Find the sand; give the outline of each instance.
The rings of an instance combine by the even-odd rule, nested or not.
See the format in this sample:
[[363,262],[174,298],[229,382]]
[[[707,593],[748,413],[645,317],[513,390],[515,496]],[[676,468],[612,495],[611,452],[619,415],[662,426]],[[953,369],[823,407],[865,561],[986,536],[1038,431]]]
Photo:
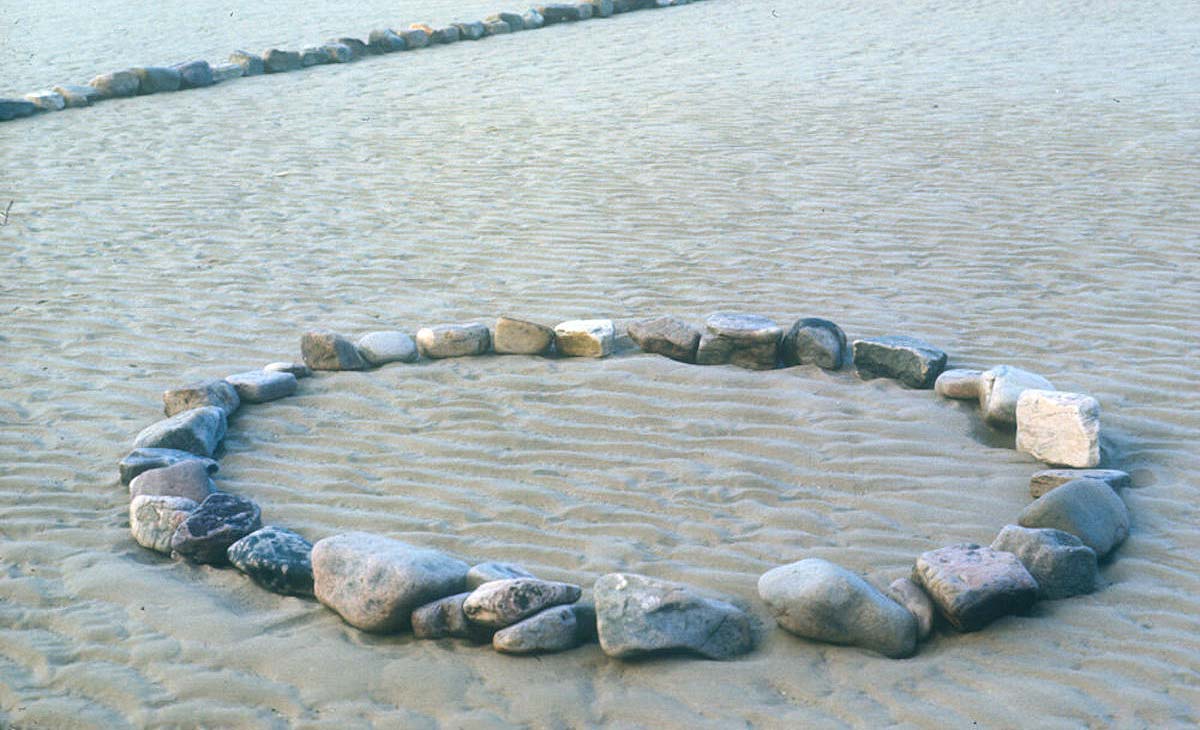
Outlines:
[[[1185,727],[1200,720],[1199,419],[1194,367],[1200,352],[1198,68],[1191,53],[1200,13],[1193,3],[979,7],[974,3],[707,3],[55,114],[0,126],[0,199],[16,201],[0,236],[0,727],[181,727],[276,728]],[[775,629],[753,589],[762,571],[807,556],[830,558],[881,585],[908,572],[918,552],[965,540],[986,543],[1028,503],[1028,476],[1040,466],[983,425],[970,405],[809,367],[766,372],[687,366],[625,348],[604,362],[489,357],[315,377],[293,399],[247,409],[233,421],[217,483],[259,501],[266,519],[316,539],[348,529],[371,530],[479,559],[517,560],[543,576],[585,583],[616,569],[681,580],[730,596],[764,622],[761,649],[729,664],[674,658],[622,664],[591,647],[545,658],[512,658],[460,644],[362,635],[313,602],[267,594],[238,573],[166,561],[133,544],[115,465],[138,430],[156,419],[162,389],[296,355],[303,330],[325,326],[351,334],[513,314],[550,324],[567,319],[672,314],[697,322],[714,310],[833,318],[852,336],[911,333],[944,347],[959,368],[1012,363],[1101,400],[1109,459],[1131,469],[1134,530],[1094,595],[1043,604],[973,635],[938,634],[910,661],[808,643]],[[382,22],[469,19],[503,6],[430,0],[394,5],[260,2],[254,9],[196,4],[155,13],[114,2],[19,8],[0,52],[6,94],[90,77],[93,72],[366,31]]]

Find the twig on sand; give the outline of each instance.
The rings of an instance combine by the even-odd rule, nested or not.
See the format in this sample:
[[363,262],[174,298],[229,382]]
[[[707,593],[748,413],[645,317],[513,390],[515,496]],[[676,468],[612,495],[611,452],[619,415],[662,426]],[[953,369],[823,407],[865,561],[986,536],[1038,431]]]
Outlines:
[[9,213],[15,201],[14,200],[10,200],[3,213],[3,221],[0,225],[7,226],[9,219]]

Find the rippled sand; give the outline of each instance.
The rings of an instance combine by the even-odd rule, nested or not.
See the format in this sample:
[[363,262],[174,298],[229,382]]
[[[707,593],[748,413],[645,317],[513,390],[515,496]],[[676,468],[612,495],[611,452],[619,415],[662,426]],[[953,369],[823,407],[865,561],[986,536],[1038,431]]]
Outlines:
[[[13,198],[12,221],[0,230],[0,727],[448,727],[1185,727],[1200,720],[1198,437],[1200,134],[1196,125],[1198,7],[1191,3],[977,7],[973,4],[708,2],[165,96],[135,99],[0,125],[0,201]],[[610,661],[595,646],[545,658],[510,658],[461,644],[361,635],[315,603],[266,593],[237,573],[165,561],[133,544],[115,466],[137,431],[157,418],[161,389],[295,355],[301,331],[320,326],[353,333],[515,314],[552,324],[573,317],[673,314],[696,321],[718,309],[838,320],[850,335],[916,334],[949,350],[953,366],[1021,365],[1102,401],[1109,458],[1133,471],[1133,532],[1095,595],[1050,603],[966,637],[942,632],[906,662],[805,642],[775,629],[753,590],[759,573],[808,555],[833,559],[883,584],[907,572],[918,552],[965,539],[985,543],[1024,506],[1034,463],[980,423],[972,407],[888,384],[803,367],[764,373],[687,366],[626,348],[605,362],[490,357],[315,377],[291,400],[246,409],[234,419],[217,483],[261,502],[265,518],[316,539],[347,529],[371,530],[450,550],[467,559],[514,559],[546,577],[584,582],[618,569],[692,582],[744,603],[764,622],[761,649],[739,661]],[[93,72],[366,31],[385,22],[470,19],[501,8],[493,1],[390,4],[257,3],[254,10],[200,4],[151,13],[133,2],[21,8],[0,53],[6,93],[90,78]]]

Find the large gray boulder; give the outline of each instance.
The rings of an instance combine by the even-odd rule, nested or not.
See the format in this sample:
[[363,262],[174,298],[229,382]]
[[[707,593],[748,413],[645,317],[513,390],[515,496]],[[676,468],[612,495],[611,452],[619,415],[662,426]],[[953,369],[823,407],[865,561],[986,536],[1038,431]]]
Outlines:
[[344,370],[355,371],[364,369],[366,364],[354,343],[339,334],[326,331],[314,331],[303,334],[301,342],[301,350],[303,359],[306,365],[313,370],[339,371]]
[[991,544],[992,549],[1015,554],[1037,582],[1041,599],[1052,600],[1090,593],[1095,590],[1098,575],[1097,554],[1075,536],[1057,529],[1027,528],[1014,525],[1006,525]]
[[1018,521],[1023,528],[1048,528],[1061,530],[1077,537],[1102,559],[1128,537],[1130,526],[1129,513],[1121,497],[1105,482],[1091,479],[1080,479],[1060,486],[1034,501],[1021,512]]
[[572,320],[560,323],[554,328],[556,352],[564,357],[579,357],[602,358],[612,353],[615,342],[615,328],[611,319],[593,319],[591,320]]
[[530,355],[546,355],[554,344],[555,333],[553,329],[539,324],[507,316],[500,316],[496,322],[493,333],[493,350],[499,354]]
[[31,116],[39,111],[38,106],[29,100],[21,99],[0,99],[0,121],[8,121]]
[[103,99],[100,93],[95,87],[88,85],[59,85],[53,87],[53,91],[61,95],[66,108],[89,107],[93,102]]
[[206,60],[193,60],[177,64],[172,67],[180,73],[180,89],[204,88],[215,84],[213,69]]
[[412,546],[403,542],[376,535],[355,532],[325,538],[314,545],[312,555],[315,594],[318,600],[336,612],[349,624],[365,631],[385,633],[401,630],[409,626],[413,610],[432,601],[464,591],[468,565],[439,551]]
[[967,369],[952,369],[943,371],[937,378],[934,387],[935,393],[945,398],[964,400],[978,400],[980,396],[982,371]]
[[368,48],[371,53],[380,54],[384,54],[407,50],[407,44],[405,39],[390,29],[377,29],[370,32],[368,39]]
[[137,76],[139,84],[138,95],[145,95],[163,92],[177,91],[180,87],[181,81],[179,72],[173,68],[159,67],[138,67],[130,70]]
[[783,333],[782,328],[770,319],[756,315],[729,313],[715,313],[708,317],[705,324],[705,332],[699,342],[696,359],[697,364],[706,365],[729,364],[755,370],[764,370],[776,367],[778,359],[778,347]]
[[234,387],[226,381],[218,379],[209,379],[178,388],[164,391],[162,397],[165,415],[170,416],[199,407],[212,406],[220,408],[229,416],[240,407],[240,399]]
[[657,652],[689,651],[711,659],[727,659],[749,652],[754,647],[754,629],[749,616],[739,608],[727,602],[703,596],[691,587],[634,574],[612,573],[598,579],[593,588],[600,644],[605,654],[618,658],[630,658]]
[[191,562],[224,566],[228,562],[227,551],[232,544],[262,527],[260,509],[253,501],[241,496],[218,492],[210,495],[180,524],[171,540],[171,549]]
[[513,33],[512,29],[507,22],[497,20],[493,21],[485,21],[484,24],[487,35],[492,36]]
[[701,334],[698,329],[674,317],[663,316],[655,318],[637,321],[628,325],[627,331],[632,341],[645,352],[659,354],[674,360],[686,363],[695,363]]
[[459,638],[467,639],[476,643],[488,643],[491,639],[493,630],[471,622],[462,607],[469,594],[464,592],[436,600],[415,609],[411,617],[411,626],[414,638],[421,639]]
[[422,328],[417,332],[416,340],[420,354],[431,359],[435,359],[482,355],[490,349],[490,334],[487,326],[477,323],[445,324]]
[[486,24],[494,22],[502,22],[509,26],[510,32],[516,32],[525,30],[523,18],[520,14],[508,12],[501,12],[486,17],[483,22]]
[[863,379],[886,378],[894,379],[911,388],[924,389],[932,388],[937,378],[943,370],[948,359],[945,352],[919,339],[906,336],[886,336],[856,340],[853,344],[853,359],[859,377]]
[[108,99],[133,96],[138,93],[141,84],[136,74],[130,70],[123,70],[95,76],[88,84],[97,90],[99,99]]
[[1132,481],[1130,475],[1124,471],[1112,469],[1050,469],[1037,472],[1030,479],[1030,495],[1036,499],[1062,485],[1078,479],[1092,479],[1105,482],[1116,491],[1122,489],[1132,487]]
[[572,649],[593,639],[595,635],[595,613],[593,607],[579,604],[555,606],[499,631],[492,638],[492,647],[500,653],[522,655],[557,652]]
[[1022,392],[1018,400],[1016,411],[1016,449],[1050,465],[1077,468],[1096,467],[1100,461],[1100,406],[1094,398],[1081,394],[1030,389]]
[[132,451],[120,461],[118,465],[121,483],[127,485],[135,478],[148,470],[164,468],[183,461],[196,461],[202,464],[210,476],[218,471],[218,462],[214,459],[174,449],[156,448],[139,448]]
[[911,656],[915,651],[918,638],[918,624],[912,613],[852,572],[825,560],[812,558],[773,569],[761,576],[758,582],[758,592],[782,628],[798,636],[828,643],[862,647],[895,658]]
[[979,385],[979,400],[982,418],[991,426],[1010,428],[1016,425],[1016,411],[1018,399],[1025,390],[1034,389],[1051,391],[1055,390],[1054,386],[1045,378],[1037,374],[1007,365],[1001,365],[981,373]]
[[300,52],[301,67],[305,68],[333,63],[333,57],[329,48],[325,46],[313,46],[304,48]]
[[578,601],[582,594],[580,587],[571,584],[540,580],[535,578],[516,578],[486,582],[474,590],[465,601],[463,608],[469,620],[479,625],[492,629],[499,629],[516,623],[551,606],[569,604]]
[[461,32],[456,26],[449,26],[437,29],[431,34],[431,43],[436,44],[447,44],[454,43],[460,40]]
[[243,76],[255,76],[265,73],[265,65],[263,59],[260,55],[254,54],[241,50],[236,50],[230,56],[228,61],[241,67]]
[[131,500],[129,511],[131,533],[136,542],[143,547],[165,554],[171,554],[171,541],[179,526],[199,506],[195,501],[180,497],[148,495],[138,495]]
[[279,49],[268,49],[262,56],[265,74],[282,73],[298,70],[302,67],[301,58],[298,52]]
[[614,4],[613,0],[587,0],[593,9],[592,16],[600,18],[606,18],[614,15]]
[[419,355],[416,343],[412,336],[400,331],[380,331],[368,333],[358,340],[356,346],[363,359],[373,366],[379,366],[390,363],[399,362],[411,363],[417,360]]
[[284,595],[313,596],[313,578],[311,562],[312,544],[300,535],[290,530],[273,526],[265,526],[241,538],[229,546],[226,553],[228,561],[258,584],[270,591]]
[[592,9],[590,5],[574,3],[554,3],[542,5],[535,5],[533,9],[537,11],[544,19],[545,24],[550,24],[585,20],[591,17]]
[[400,32],[399,34],[403,39],[408,50],[413,50],[423,48],[430,45],[431,35],[430,29],[411,27],[408,29]]
[[454,27],[458,29],[461,40],[478,40],[482,38],[486,35],[486,29],[483,23],[479,21],[472,21],[474,22],[454,23]]
[[228,376],[225,381],[235,388],[239,398],[243,402],[252,404],[269,402],[293,395],[298,390],[298,382],[295,376],[289,373],[260,370],[254,370]]
[[466,575],[466,586],[472,591],[485,583],[494,581],[521,578],[537,578],[534,575],[521,566],[513,563],[489,561],[472,566]]
[[783,338],[781,345],[781,357],[784,364],[788,366],[812,364],[826,370],[838,370],[848,356],[847,341],[844,333],[840,327],[831,321],[819,318],[805,318],[797,321]]
[[1004,615],[1026,612],[1036,601],[1039,589],[1036,581],[1015,554],[967,543],[926,552],[918,556],[912,578],[930,597],[943,617],[959,631],[968,632],[979,630]]
[[134,449],[155,448],[183,450],[200,456],[211,457],[224,437],[227,426],[225,410],[212,406],[206,406],[185,411],[151,425],[139,433],[133,444]]
[[200,503],[217,490],[206,464],[199,460],[183,460],[171,465],[142,472],[129,483],[129,493],[131,498],[142,495],[182,497]]

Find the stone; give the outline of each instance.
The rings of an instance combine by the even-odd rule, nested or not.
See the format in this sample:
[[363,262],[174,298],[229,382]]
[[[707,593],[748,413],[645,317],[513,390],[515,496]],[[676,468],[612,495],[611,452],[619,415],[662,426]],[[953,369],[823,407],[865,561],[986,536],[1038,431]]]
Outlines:
[[339,37],[328,40],[326,44],[337,44],[346,46],[350,52],[350,61],[356,61],[365,57],[368,53],[368,47],[366,43],[360,39],[349,37]]
[[311,562],[312,544],[294,531],[274,526],[265,526],[232,543],[227,550],[226,555],[229,562],[259,585],[272,592],[284,595],[313,596],[313,576]]
[[948,359],[945,352],[918,339],[905,336],[886,336],[856,340],[853,344],[853,359],[859,377],[865,380],[883,377],[897,380],[910,388],[923,389],[932,388],[936,379],[943,370]]
[[848,357],[847,341],[843,330],[833,322],[819,318],[805,318],[797,321],[783,338],[780,347],[780,354],[784,364],[788,366],[812,364],[826,370],[838,370]]
[[20,118],[31,116],[39,111],[39,107],[30,101],[22,99],[0,99],[0,121],[9,121]]
[[569,604],[578,601],[582,594],[581,587],[571,584],[540,580],[535,578],[515,578],[485,582],[474,590],[464,602],[463,608],[469,620],[476,624],[492,629],[499,629],[516,623],[551,606]]
[[307,47],[301,50],[301,66],[305,68],[332,63],[333,59],[331,51],[328,46],[320,46],[318,47]]
[[348,63],[356,59],[353,48],[345,43],[335,42],[329,42],[320,47],[327,53],[330,63]]
[[554,606],[499,631],[492,637],[492,646],[496,651],[507,654],[522,655],[563,651],[585,644],[595,632],[595,618],[594,607],[575,605]]
[[269,74],[289,72],[297,70],[302,67],[300,54],[296,52],[278,49],[269,49],[263,53],[264,72]]
[[460,31],[458,27],[452,26],[448,26],[434,31],[431,36],[431,43],[442,44],[447,44],[454,43],[460,40]]
[[303,334],[301,342],[302,357],[306,365],[313,370],[327,370],[332,371],[349,370],[353,371],[365,369],[366,364],[352,341],[338,334],[325,331],[314,331]]
[[143,547],[165,554],[171,554],[171,541],[179,526],[199,505],[195,501],[180,497],[164,496],[140,495],[131,500],[129,510],[131,534],[137,543]]
[[407,50],[414,50],[426,47],[430,44],[430,33],[422,28],[411,28],[403,31],[398,34],[405,40]]
[[904,607],[912,614],[917,623],[917,640],[921,641],[927,638],[932,631],[935,610],[931,599],[920,586],[908,578],[900,578],[889,584],[888,593],[891,598]]
[[1032,529],[1008,524],[1001,531],[991,545],[992,549],[1015,554],[1037,582],[1039,587],[1039,599],[1054,600],[1094,592],[1097,583],[1098,569],[1096,553],[1075,536],[1057,529],[1037,528]]
[[262,57],[242,50],[236,50],[230,56],[228,61],[241,67],[243,71],[242,76],[255,76],[265,73],[265,65]]
[[486,29],[483,23],[478,21],[463,23],[455,23],[454,26],[458,29],[461,40],[478,40],[482,38],[486,35]]
[[493,631],[470,622],[463,610],[463,603],[470,593],[464,592],[443,598],[424,605],[413,611],[411,618],[413,637],[419,639],[461,638],[478,643],[490,642]]
[[107,99],[133,96],[138,93],[140,86],[138,77],[133,71],[125,70],[100,75],[90,80],[89,85],[96,89],[100,99]]
[[219,408],[229,415],[235,412],[240,406],[241,400],[234,386],[222,379],[207,379],[179,388],[164,391],[162,397],[165,415],[172,416],[198,407],[211,406]]
[[783,330],[770,319],[756,315],[728,313],[716,313],[709,316],[705,325],[706,330],[699,343],[696,360],[697,364],[706,365],[732,364],[744,368],[758,370],[772,369],[777,366],[779,344]]
[[133,448],[137,449],[150,448],[175,449],[192,453],[200,456],[211,457],[225,435],[227,424],[225,410],[212,406],[206,406],[185,411],[151,425],[139,433],[134,441]]
[[686,363],[695,363],[698,345],[702,336],[698,329],[674,317],[663,316],[655,318],[637,321],[628,325],[627,332],[635,344],[645,352],[659,354],[674,360]]
[[613,0],[589,0],[592,10],[592,17],[606,18],[614,15],[614,4]]
[[53,91],[61,95],[67,108],[89,107],[93,102],[101,100],[100,92],[96,88],[89,85],[60,85],[53,87]]
[[63,96],[57,92],[48,90],[30,93],[25,95],[24,99],[31,103],[41,111],[60,111],[66,107],[66,103]]
[[[586,19],[583,11],[578,4],[554,3],[545,5],[536,5],[533,9],[543,16],[545,24],[577,21]],[[590,5],[588,10],[590,18]]]
[[206,564],[223,565],[228,562],[227,551],[232,544],[262,527],[260,509],[254,502],[244,497],[218,492],[207,497],[179,526],[171,540],[171,549],[191,562]]
[[437,359],[480,355],[486,353],[490,347],[490,334],[486,326],[478,323],[445,324],[422,328],[417,332],[416,339],[420,354],[431,359]]
[[312,369],[303,363],[279,362],[274,362],[266,365],[261,369],[268,372],[281,372],[290,374],[299,379],[307,378],[312,376]]
[[502,21],[484,22],[487,35],[493,35],[510,34],[512,31],[510,26],[506,23]]
[[1130,518],[1124,501],[1106,482],[1090,479],[1079,479],[1059,486],[1028,505],[1019,515],[1018,525],[1029,528],[1049,528],[1061,530],[1077,537],[1102,559],[1127,538],[1130,527]]
[[373,53],[378,54],[384,54],[407,50],[408,47],[405,39],[390,29],[377,29],[370,32],[368,39],[368,50]]
[[213,83],[220,83],[242,77],[245,73],[245,69],[242,65],[234,63],[222,63],[211,67]]
[[543,28],[545,24],[545,18],[536,10],[531,9],[522,14],[522,22],[525,30],[531,30]]
[[154,496],[168,496],[186,498],[199,504],[210,495],[217,491],[206,464],[198,459],[180,461],[168,466],[145,471],[133,479],[129,484],[129,493],[131,498],[143,495]]
[[463,592],[468,565],[436,550],[421,548],[380,536],[364,533],[347,533],[323,539],[314,545],[312,556],[315,595],[319,601],[339,614],[348,624],[369,632],[390,632],[407,628],[416,608],[441,598]]
[[754,646],[754,630],[749,616],[742,610],[727,602],[703,596],[691,587],[635,574],[613,573],[596,580],[593,591],[599,640],[603,651],[610,657],[629,658],[659,652],[689,651],[711,659],[727,659],[749,652]]
[[967,369],[950,369],[942,372],[935,381],[934,389],[936,394],[945,398],[963,400],[978,400],[980,396],[982,371]]
[[601,358],[611,354],[615,341],[615,328],[612,320],[602,319],[574,320],[561,323],[554,328],[556,349],[558,354],[565,357],[584,357]]
[[226,382],[233,386],[242,402],[254,404],[268,402],[287,397],[295,393],[298,387],[297,377],[288,373],[256,370],[231,375],[226,378]]
[[367,363],[376,366],[380,366],[388,363],[399,362],[411,363],[417,360],[419,355],[415,340],[408,334],[397,331],[380,331],[370,333],[359,339],[356,346],[360,354]]
[[979,382],[979,400],[982,416],[985,422],[996,427],[1013,427],[1016,423],[1016,408],[1019,397],[1025,390],[1034,389],[1052,391],[1056,388],[1046,379],[1034,373],[1006,365],[1000,365],[982,373]]
[[493,350],[499,354],[534,355],[546,355],[554,343],[555,334],[553,329],[542,325],[502,315],[497,321],[493,333]]
[[523,18],[520,14],[508,12],[500,12],[487,17],[484,20],[485,25],[492,22],[502,22],[508,25],[511,32],[517,32],[525,29]]
[[1113,469],[1050,469],[1037,472],[1030,479],[1030,495],[1036,499],[1064,484],[1079,479],[1093,479],[1107,483],[1114,491],[1132,487],[1132,481],[1130,475],[1126,472]]
[[181,81],[180,88],[185,89],[203,88],[215,84],[212,66],[205,60],[193,60],[174,65],[173,68],[179,72]]
[[912,613],[854,573],[826,560],[811,558],[772,569],[761,576],[758,582],[758,593],[783,629],[798,636],[827,643],[860,647],[894,658],[909,657],[915,652],[918,632],[917,620]]
[[203,465],[210,476],[216,473],[219,468],[218,462],[210,458],[196,455],[189,452],[172,449],[158,448],[140,448],[132,451],[118,463],[121,483],[127,485],[135,478],[146,471],[163,468],[186,461],[195,461]]
[[942,548],[921,554],[916,561],[912,579],[925,590],[943,617],[960,632],[978,631],[1003,615],[1026,612],[1038,598],[1038,584],[1015,554],[967,543]]
[[1100,406],[1094,398],[1081,394],[1039,390],[1025,390],[1018,400],[1016,412],[1017,431],[1016,448],[1051,466],[1089,468],[1097,466],[1100,461],[1099,435],[1100,429]]
[[492,581],[522,578],[537,578],[521,566],[512,563],[500,562],[485,562],[471,567],[466,576],[466,585],[469,590],[473,590],[484,584]]

